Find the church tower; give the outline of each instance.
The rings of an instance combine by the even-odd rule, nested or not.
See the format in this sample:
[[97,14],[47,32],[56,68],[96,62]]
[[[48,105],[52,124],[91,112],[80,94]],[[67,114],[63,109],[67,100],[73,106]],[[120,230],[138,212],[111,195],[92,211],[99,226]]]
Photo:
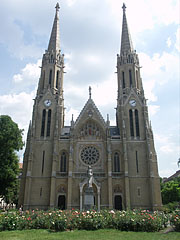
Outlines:
[[60,45],[59,20],[59,5],[57,2],[55,16],[48,48],[45,52],[42,59],[41,73],[38,86],[36,97],[34,100],[33,112],[32,117],[32,121],[29,126],[27,141],[23,164],[23,176],[22,176],[20,193],[19,204],[24,206],[25,209],[31,208],[35,207],[45,209],[51,204],[51,192],[53,188],[54,174],[55,176],[54,164],[56,160],[57,143],[61,130],[64,125],[64,109],[63,86],[64,55],[61,54]]
[[64,57],[61,53],[60,46],[59,19],[59,4],[57,4],[53,26],[48,47],[43,56],[39,83],[33,109],[32,122],[30,122],[23,162],[23,173],[21,179],[19,205],[23,205],[24,209],[45,209],[52,208],[69,209],[74,208],[82,210],[86,208],[87,194],[86,190],[89,185],[88,178],[87,169],[91,169],[91,178],[90,182],[91,190],[91,206],[99,210],[105,208],[123,210],[121,209],[138,208],[149,209],[153,210],[161,208],[161,203],[160,184],[157,163],[157,158],[154,146],[153,134],[148,115],[148,109],[143,89],[138,56],[133,46],[126,18],[126,7],[123,3],[123,19],[120,54],[117,55],[117,69],[118,91],[116,114],[116,118],[117,122],[116,126],[110,126],[109,115],[105,121],[103,117],[92,99],[91,87],[89,87],[89,96],[85,105],[76,120],[72,119],[70,126],[64,126],[63,70],[64,68]]
[[121,135],[123,152],[125,193],[125,203],[127,208],[132,207],[130,208],[139,207],[145,208],[149,205],[151,209],[157,209],[161,207],[161,200],[159,176],[158,173],[157,158],[154,146],[153,134],[148,115],[148,109],[144,93],[140,72],[140,68],[138,56],[135,50],[134,50],[127,22],[126,13],[126,7],[123,3],[123,18],[120,54],[117,55],[117,71],[118,87],[117,110],[117,125]]

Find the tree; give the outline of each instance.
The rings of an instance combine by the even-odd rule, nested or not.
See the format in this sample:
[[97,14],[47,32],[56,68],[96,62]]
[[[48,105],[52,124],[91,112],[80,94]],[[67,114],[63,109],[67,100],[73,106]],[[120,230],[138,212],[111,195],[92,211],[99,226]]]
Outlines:
[[162,200],[163,204],[167,204],[169,203],[176,202],[180,201],[180,182],[178,182],[178,178],[176,181],[172,180],[168,182],[161,184],[161,188],[162,188],[161,192],[162,196]]
[[4,198],[8,203],[12,201],[12,199],[16,197],[15,196],[17,190],[18,182],[19,166],[19,162],[17,154],[18,151],[23,148],[23,142],[22,138],[23,130],[19,129],[18,126],[9,116],[5,115],[1,115],[0,118],[0,196]]

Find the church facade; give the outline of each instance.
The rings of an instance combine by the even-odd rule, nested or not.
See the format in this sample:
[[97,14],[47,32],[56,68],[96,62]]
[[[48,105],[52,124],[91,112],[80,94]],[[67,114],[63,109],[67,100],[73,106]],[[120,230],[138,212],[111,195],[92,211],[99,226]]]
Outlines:
[[92,182],[94,201],[94,207],[99,210],[103,208],[118,209],[139,208],[155,210],[161,208],[160,178],[158,173],[157,158],[154,146],[153,134],[148,115],[148,109],[144,93],[140,70],[138,55],[134,49],[127,23],[126,12],[126,8],[123,3],[123,17],[121,43],[120,53],[117,57],[117,70],[118,92],[116,114],[116,126],[111,126],[108,117],[105,121],[94,102],[91,96],[91,88],[89,88],[89,98],[76,120],[72,120],[70,126],[64,126],[63,70],[64,68],[64,56],[60,50],[59,27],[59,4],[57,4],[53,26],[48,47],[43,56],[42,61],[41,73],[38,86],[37,93],[34,103],[32,118],[29,127],[23,163],[23,171],[20,188],[19,205],[23,205],[24,209],[44,209],[55,208],[68,209],[75,208],[80,210],[84,209],[84,192],[87,185],[87,170],[90,165],[93,172]]

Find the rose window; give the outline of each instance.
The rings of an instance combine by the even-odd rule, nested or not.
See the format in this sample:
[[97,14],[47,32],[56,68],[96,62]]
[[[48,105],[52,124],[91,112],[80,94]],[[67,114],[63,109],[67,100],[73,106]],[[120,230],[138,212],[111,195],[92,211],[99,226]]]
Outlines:
[[88,147],[84,147],[81,152],[81,158],[84,163],[88,165],[92,165],[96,163],[99,159],[99,151],[93,146],[86,146]]

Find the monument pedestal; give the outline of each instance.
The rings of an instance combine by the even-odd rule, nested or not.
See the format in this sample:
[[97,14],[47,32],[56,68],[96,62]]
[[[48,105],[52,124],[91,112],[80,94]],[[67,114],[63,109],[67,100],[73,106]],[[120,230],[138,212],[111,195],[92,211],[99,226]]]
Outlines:
[[88,187],[85,189],[84,198],[84,208],[85,210],[89,210],[93,208],[94,206],[94,194],[93,189],[92,187]]

